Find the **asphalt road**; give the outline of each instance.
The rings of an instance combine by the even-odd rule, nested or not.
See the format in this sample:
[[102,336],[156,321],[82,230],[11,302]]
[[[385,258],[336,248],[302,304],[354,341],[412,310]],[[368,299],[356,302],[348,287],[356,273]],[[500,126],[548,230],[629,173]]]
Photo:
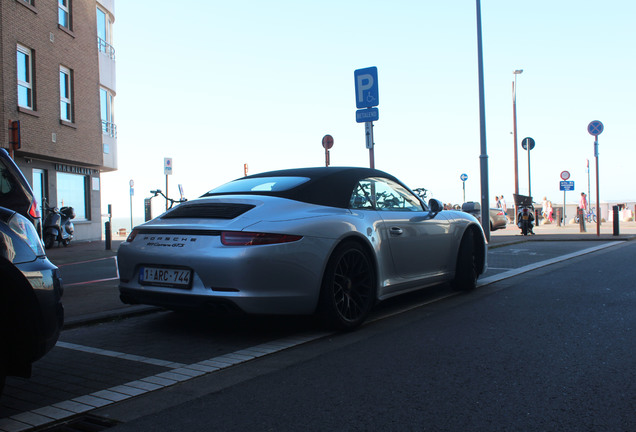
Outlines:
[[154,431],[263,430],[355,430],[508,431],[512,430],[615,431],[636,431],[636,336],[636,292],[634,288],[636,243],[631,242],[490,285],[470,295],[453,297],[368,326],[351,334],[336,335],[275,355],[261,362],[248,363],[126,404],[104,408],[97,414],[126,421],[112,431]]
[[[445,285],[381,303],[370,322],[351,334],[324,333],[313,321],[302,318],[257,318],[241,320],[214,320],[163,312],[64,330],[57,347],[34,365],[34,376],[28,380],[10,377],[0,405],[0,431],[29,430],[25,426],[84,418],[87,413],[122,425],[112,430],[243,430],[255,428],[262,430],[385,430],[636,430],[634,375],[634,269],[632,263],[636,246],[635,242],[540,242],[521,242],[489,250],[490,272],[479,280],[482,286],[470,294],[456,294]],[[106,265],[92,277],[110,276]],[[76,281],[76,289],[98,286]],[[532,263],[551,263],[538,269]]]

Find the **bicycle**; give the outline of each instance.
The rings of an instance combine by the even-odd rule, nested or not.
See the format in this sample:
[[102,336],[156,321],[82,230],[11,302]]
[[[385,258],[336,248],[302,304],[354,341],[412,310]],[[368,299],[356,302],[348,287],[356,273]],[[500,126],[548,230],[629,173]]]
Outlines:
[[[591,222],[597,223],[597,217],[595,213],[595,207],[591,207],[584,214],[586,222],[590,223]],[[575,222],[578,223],[579,221],[579,214],[577,210],[577,214],[575,218]]]
[[427,189],[423,188],[416,188],[412,190],[414,191],[425,203],[429,195],[429,191]]
[[172,208],[174,204],[179,204],[187,201],[187,199],[186,198],[182,198],[178,200],[173,199],[166,196],[161,190],[157,189],[158,190],[153,190],[149,191],[154,195],[149,198],[150,200],[155,197],[159,195],[161,195],[166,201],[170,203],[168,209]]

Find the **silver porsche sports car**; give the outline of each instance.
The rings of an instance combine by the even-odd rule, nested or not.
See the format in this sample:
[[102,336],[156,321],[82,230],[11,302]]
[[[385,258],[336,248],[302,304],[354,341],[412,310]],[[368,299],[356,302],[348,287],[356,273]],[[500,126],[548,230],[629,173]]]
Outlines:
[[393,176],[375,169],[346,167],[324,167],[274,171],[243,177],[216,188],[197,199],[183,203],[152,220],[135,228],[118,250],[121,300],[126,303],[156,305],[172,309],[203,308],[215,312],[240,311],[251,314],[319,314],[332,328],[352,329],[365,320],[375,302],[400,294],[435,284],[450,282],[459,290],[474,289],[478,276],[486,270],[486,241],[480,224],[472,215],[459,211],[443,211],[442,203],[433,199],[426,205],[407,187]]

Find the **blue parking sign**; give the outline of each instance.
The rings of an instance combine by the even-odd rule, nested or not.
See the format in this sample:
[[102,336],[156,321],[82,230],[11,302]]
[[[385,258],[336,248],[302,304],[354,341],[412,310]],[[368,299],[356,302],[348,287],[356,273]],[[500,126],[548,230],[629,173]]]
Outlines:
[[356,108],[369,108],[377,106],[379,103],[378,80],[377,73],[377,67],[368,67],[370,68],[359,69],[354,71],[356,99]]

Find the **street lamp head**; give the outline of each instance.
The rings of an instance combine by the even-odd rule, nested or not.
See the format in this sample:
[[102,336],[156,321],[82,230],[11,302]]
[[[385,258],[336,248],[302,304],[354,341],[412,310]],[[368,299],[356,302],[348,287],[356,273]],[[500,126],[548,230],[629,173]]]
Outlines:
[[512,73],[516,75],[516,74],[520,74],[524,71],[521,69],[517,70],[516,70]]

